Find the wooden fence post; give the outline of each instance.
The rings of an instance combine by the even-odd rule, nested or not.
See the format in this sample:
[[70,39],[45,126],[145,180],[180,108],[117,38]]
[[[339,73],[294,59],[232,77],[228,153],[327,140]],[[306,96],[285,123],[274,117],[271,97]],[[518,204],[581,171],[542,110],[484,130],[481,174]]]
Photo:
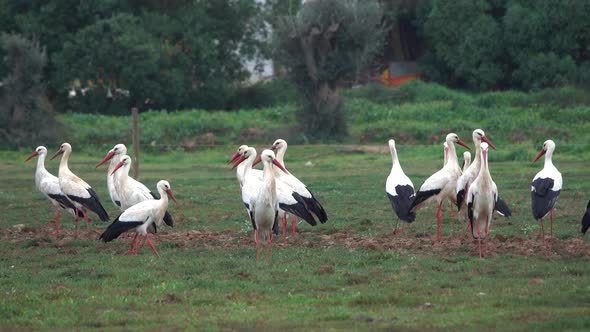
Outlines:
[[132,109],[132,120],[133,124],[132,135],[132,141],[134,153],[134,163],[133,161],[134,169],[134,178],[139,182],[139,137],[138,114],[138,110],[135,106]]

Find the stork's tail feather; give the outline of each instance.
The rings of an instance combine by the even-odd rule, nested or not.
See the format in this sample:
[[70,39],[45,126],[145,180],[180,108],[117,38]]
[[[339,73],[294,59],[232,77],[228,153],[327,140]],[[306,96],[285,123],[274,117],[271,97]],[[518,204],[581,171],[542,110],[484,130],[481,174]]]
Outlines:
[[172,227],[173,227],[173,219],[171,215],[167,210],[163,218],[164,223],[169,226]]
[[120,214],[113,222],[101,235],[99,239],[105,242],[108,242],[113,240],[120,236],[123,233],[138,226],[142,225],[142,222],[120,222],[119,220]]
[[502,198],[498,197],[495,206],[495,210],[503,216],[506,217],[510,217],[512,214],[512,212],[505,201]]
[[301,196],[301,198],[309,211],[314,214],[317,218],[322,224],[326,222],[328,218],[327,214],[323,207],[320,203],[314,196],[313,193],[311,197],[312,198],[309,198]]
[[421,204],[425,202],[425,201],[441,192],[441,189],[435,189],[431,190],[423,191],[418,191],[408,211],[410,213],[415,212],[414,210]]
[[279,203],[279,208],[304,220],[312,226],[317,225],[317,222],[312,215],[306,208],[305,204],[301,201],[296,198],[294,193],[293,195],[298,202],[297,204],[292,204],[290,205],[282,203]]

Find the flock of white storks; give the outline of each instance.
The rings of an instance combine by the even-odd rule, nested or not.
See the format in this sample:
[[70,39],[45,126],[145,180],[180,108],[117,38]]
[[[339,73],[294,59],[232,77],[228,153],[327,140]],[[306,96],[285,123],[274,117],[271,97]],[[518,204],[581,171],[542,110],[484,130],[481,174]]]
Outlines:
[[[393,139],[388,140],[392,158],[392,168],[386,182],[386,192],[397,217],[404,222],[411,223],[416,219],[416,211],[432,201],[437,203],[437,241],[442,239],[442,204],[447,201],[458,207],[459,212],[464,214],[473,237],[477,239],[480,257],[487,255],[487,241],[493,212],[510,217],[511,212],[506,203],[501,199],[496,185],[490,175],[488,160],[489,149],[497,149],[481,129],[475,129],[472,136],[475,147],[473,162],[469,152],[465,152],[463,166],[459,166],[455,143],[471,150],[455,133],[448,134],[444,143],[444,167],[425,180],[416,193],[412,181],[402,170]],[[297,217],[314,226],[329,220],[326,211],[305,184],[287,170],[284,159],[288,143],[282,139],[278,139],[258,156],[255,148],[242,144],[228,163],[233,163],[241,190],[242,200],[252,223],[254,241],[257,246],[257,262],[260,258],[261,244],[267,242],[267,262],[270,262],[270,251],[272,235],[282,229],[284,245],[286,241],[287,220],[291,214],[291,237],[295,238]],[[101,241],[110,242],[126,232],[136,233],[131,242],[130,253],[136,255],[138,235],[142,235],[143,242],[147,242],[155,254],[159,255],[148,235],[157,231],[157,227],[166,224],[173,227],[173,218],[167,211],[169,197],[176,202],[168,181],[160,180],[156,185],[159,197],[140,182],[129,176],[131,161],[124,144],[116,144],[95,167],[110,161],[107,173],[107,188],[112,201],[122,212],[100,236]],[[65,210],[74,215],[76,237],[78,232],[78,218],[83,217],[88,227],[87,209],[93,212],[103,221],[108,221],[109,217],[94,189],[70,170],[68,164],[72,149],[70,144],[64,142],[51,159],[62,154],[57,177],[47,171],[44,164],[47,153],[45,146],[39,146],[25,161],[38,156],[35,181],[37,187],[55,206],[55,237],[59,236],[60,210]],[[547,139],[534,161],[545,155],[544,168],[534,176],[531,187],[532,211],[534,218],[541,221],[543,244],[545,239],[543,218],[549,213],[551,222],[551,245],[553,245],[553,210],[562,188],[562,175],[551,162],[556,143]],[[590,228],[590,201],[582,221],[582,235]],[[260,161],[263,165],[263,171],[252,168]],[[399,232],[396,224],[394,233]],[[399,231],[404,232],[403,224]],[[485,246],[482,251],[482,238]]]

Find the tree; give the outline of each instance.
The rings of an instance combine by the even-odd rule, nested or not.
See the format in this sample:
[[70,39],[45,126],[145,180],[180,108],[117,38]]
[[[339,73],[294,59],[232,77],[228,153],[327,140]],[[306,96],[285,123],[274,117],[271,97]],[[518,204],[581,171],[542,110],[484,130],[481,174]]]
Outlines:
[[274,27],[273,43],[275,52],[274,59],[286,69],[288,77],[294,82],[303,101],[302,109],[298,114],[299,122],[307,138],[311,140],[332,139],[343,139],[347,134],[346,125],[342,99],[339,94],[339,88],[359,80],[362,70],[367,67],[383,45],[385,28],[381,23],[381,11],[378,1],[336,0],[317,0],[306,2],[297,14],[281,17]]
[[0,41],[4,54],[4,61],[6,68],[10,68],[9,72],[2,80],[0,99],[0,139],[13,148],[24,146],[33,146],[41,143],[48,144],[53,143],[53,138],[57,130],[58,124],[55,120],[53,109],[45,97],[45,87],[41,80],[43,71],[46,64],[47,58],[45,49],[39,45],[38,40],[30,40],[15,34],[2,34]]

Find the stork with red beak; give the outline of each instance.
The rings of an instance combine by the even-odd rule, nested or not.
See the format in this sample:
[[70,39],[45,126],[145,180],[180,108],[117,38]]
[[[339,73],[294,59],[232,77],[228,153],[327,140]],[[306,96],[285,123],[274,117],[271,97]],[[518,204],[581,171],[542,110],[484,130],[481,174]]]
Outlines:
[[260,260],[261,241],[266,240],[267,244],[267,263],[270,264],[270,252],[272,237],[272,228],[275,223],[278,222],[279,204],[277,197],[276,179],[276,173],[273,166],[275,166],[283,172],[287,172],[285,168],[276,160],[274,152],[270,150],[264,150],[261,155],[262,162],[264,167],[263,172],[263,181],[256,195],[252,201],[251,208],[253,219],[255,221],[257,234],[257,262]]
[[480,144],[481,157],[480,170],[476,178],[469,187],[467,195],[467,209],[473,237],[478,239],[478,246],[480,258],[482,257],[481,238],[484,237],[485,241],[485,256],[487,256],[487,246],[489,230],[498,197],[498,192],[497,187],[490,174],[488,164],[488,145],[485,141]]
[[[311,225],[315,226],[317,222],[324,223],[328,220],[327,214],[320,202],[315,197],[307,187],[307,186],[291,173],[288,172],[284,173],[279,173],[276,177],[290,187],[293,192],[293,197],[304,206],[308,213],[313,216],[313,220],[304,219]],[[288,146],[286,141],[282,139],[277,139],[269,149],[276,153],[276,160],[285,168],[284,156]],[[292,237],[295,238],[296,224],[296,219],[295,215],[299,216],[300,214],[289,211],[293,215],[292,220]],[[286,225],[286,215],[283,222],[284,228]],[[255,166],[260,161],[260,157],[254,163]]]
[[59,186],[59,179],[47,171],[44,165],[44,162],[47,155],[47,149],[43,146],[38,146],[33,153],[26,158],[25,162],[38,155],[38,157],[35,175],[35,183],[38,190],[48,198],[55,208],[55,237],[59,238],[59,231],[60,209],[65,210],[73,215],[75,214],[79,217],[83,217],[82,211],[77,211],[75,207],[62,192]]
[[136,253],[135,246],[139,234],[144,236],[148,244],[156,256],[161,257],[150,240],[148,234],[148,230],[153,227],[162,225],[164,216],[168,206],[168,196],[177,203],[170,186],[169,182],[161,179],[157,184],[157,189],[160,195],[160,199],[145,200],[127,209],[113,221],[113,223],[100,235],[100,240],[107,242],[114,240],[123,233],[128,231],[133,230],[136,234],[131,244],[130,253]]
[[[72,151],[71,145],[68,143],[63,143],[58,151],[50,158],[53,159],[62,153],[58,174],[59,184],[61,190],[78,211],[81,210],[87,226],[88,228],[88,217],[86,209],[90,210],[98,215],[102,221],[107,221],[109,218],[108,214],[101,203],[98,195],[92,187],[72,172],[71,171],[68,166],[68,161]],[[75,224],[76,222],[76,235],[77,237],[78,225],[78,217],[76,213]]]
[[115,183],[116,179],[111,175],[114,169],[120,160],[120,157],[127,154],[127,147],[123,144],[116,144],[107,154],[95,167],[96,169],[101,165],[110,160],[107,172],[107,186],[110,197],[112,201],[122,212],[126,208],[122,208],[118,192],[117,191]]
[[556,146],[554,140],[545,141],[541,150],[533,161],[534,164],[541,156],[545,155],[544,167],[541,171],[537,173],[533,179],[531,189],[531,194],[532,212],[535,219],[541,221],[542,230],[543,244],[545,244],[545,235],[543,218],[550,213],[551,229],[551,244],[553,247],[553,229],[554,207],[559,197],[562,186],[562,175],[552,162],[552,157]]
[[455,189],[457,180],[461,174],[461,170],[459,166],[455,147],[455,143],[463,146],[469,150],[470,149],[454,132],[447,135],[445,140],[448,145],[448,157],[446,165],[440,170],[429,177],[422,185],[416,194],[415,198],[410,207],[409,212],[415,212],[430,202],[436,202],[438,206],[436,217],[437,217],[437,240],[442,240],[442,216],[441,212],[442,206],[442,202],[449,199],[456,205],[456,200]]
[[[120,208],[123,211],[143,201],[148,200],[158,199],[158,197],[142,183],[129,176],[129,172],[132,164],[131,157],[127,155],[122,155],[110,174],[110,176],[115,178],[114,185],[115,183],[115,188],[119,196],[121,205]],[[173,220],[171,215],[166,210],[166,212],[163,218],[164,222],[169,226],[173,227]]]

